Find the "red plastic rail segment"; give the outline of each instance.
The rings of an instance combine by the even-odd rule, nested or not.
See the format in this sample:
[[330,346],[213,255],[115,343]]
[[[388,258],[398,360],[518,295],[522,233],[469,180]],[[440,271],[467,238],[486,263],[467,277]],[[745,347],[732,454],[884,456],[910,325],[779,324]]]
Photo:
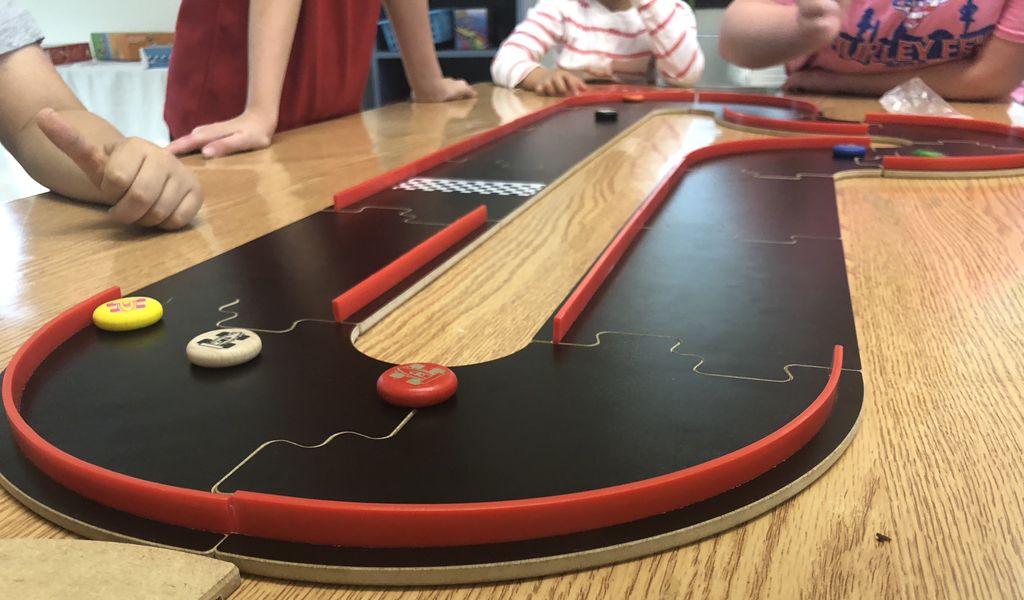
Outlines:
[[723,111],[723,117],[725,121],[736,124],[779,131],[835,135],[849,135],[866,136],[869,132],[869,125],[862,123],[840,123],[804,120],[795,120],[779,119],[741,113],[727,107]]
[[816,105],[808,101],[778,96],[746,96],[742,93],[713,91],[715,92],[699,92],[698,99],[702,102],[732,103],[743,105],[765,106],[792,109],[811,117],[819,115],[820,111]]
[[591,491],[527,500],[436,505],[357,503],[305,499],[239,491],[233,494],[216,494],[164,485],[133,478],[92,465],[58,450],[32,430],[19,414],[20,391],[31,373],[51,351],[90,322],[93,307],[121,295],[116,288],[89,299],[57,317],[29,339],[12,360],[3,388],[4,406],[20,447],[29,459],[54,480],[85,497],[123,512],[158,521],[196,529],[322,544],[373,547],[443,546],[501,542],[544,537],[613,525],[666,512],[716,495],[758,476],[790,457],[818,432],[830,414],[835,400],[842,362],[842,347],[836,347],[829,380],[815,401],[791,422],[759,441],[707,463],[643,481]]
[[21,395],[28,380],[36,369],[51,352],[76,333],[91,323],[92,313],[97,306],[121,297],[121,290],[117,287],[112,287],[91,297],[62,313],[35,332],[15,354],[10,363],[3,381],[2,396],[5,411],[13,427],[15,418],[20,420]]
[[120,289],[115,287],[93,296],[58,316],[35,333],[17,352],[9,365],[2,389],[3,405],[16,443],[30,461],[55,481],[87,498],[125,512],[182,526],[217,531],[232,530],[228,497],[158,484],[127,476],[95,466],[63,452],[44,440],[29,426],[20,413],[21,395],[31,375],[47,356],[76,333],[91,324],[93,310],[99,305],[121,297]]
[[661,182],[623,227],[594,264],[555,315],[553,321],[553,340],[555,344],[561,343],[571,327],[621,259],[641,229],[678,184],[686,170],[701,162],[716,158],[745,153],[791,149],[829,149],[838,144],[849,144],[870,145],[870,139],[865,137],[823,137],[808,138],[777,138],[728,142],[697,149],[686,156],[678,168]]
[[645,101],[662,101],[693,102],[696,96],[692,90],[680,89],[662,89],[638,86],[603,86],[592,88],[575,96],[568,96],[558,104],[562,107],[569,107],[588,106],[602,103],[623,102],[625,96],[634,95],[642,95]]
[[578,105],[621,101],[625,95],[642,95],[646,101],[710,102],[769,107],[786,108],[800,112],[809,117],[820,115],[820,110],[816,105],[808,101],[780,96],[755,95],[732,92],[694,90],[686,89],[656,88],[641,86],[617,85],[595,87],[580,95],[568,98],[569,102]]
[[990,121],[971,119],[918,115],[908,115],[884,113],[870,113],[865,116],[865,122],[869,124],[895,124],[916,125],[961,130],[968,130],[1005,135],[1024,139],[1024,128]]
[[[940,172],[1000,170],[1024,168],[1024,153],[984,156],[938,157],[886,156],[882,161],[883,168],[894,170]],[[990,121],[970,119],[917,115],[906,115],[882,113],[872,113],[865,116],[866,123],[915,125],[998,134],[1024,140],[1024,128]]]
[[795,419],[763,439],[714,460],[676,472],[628,484],[584,492],[525,500],[480,503],[421,505],[366,504],[291,498],[237,491],[234,504],[240,529],[249,535],[324,544],[339,544],[366,547],[422,547],[482,544],[542,538],[605,527],[668,512],[714,496],[752,480],[792,456],[819,431],[831,413],[835,402],[843,359],[843,348],[835,347],[829,380],[817,398]]
[[568,331],[619,261],[649,218],[661,205],[675,187],[686,169],[681,167],[665,178],[662,182],[626,223],[588,272],[555,316],[553,320],[553,342],[557,344],[561,343]]
[[[597,90],[564,99],[557,103],[451,145],[397,168],[338,192],[334,196],[335,210],[341,210],[425,171],[530,125],[567,108],[622,101],[624,95],[641,94],[649,101],[666,101],[691,102],[698,97],[692,90],[675,90],[622,86],[615,86],[606,90]],[[810,117],[820,113],[816,105],[805,101],[773,96],[753,96],[724,92],[702,92],[699,97],[702,101],[717,102],[729,102],[748,105],[787,108],[798,111]]]
[[332,303],[334,317],[339,322],[344,321],[356,312],[463,239],[486,222],[487,216],[487,206],[481,205],[364,280],[334,299]]
[[603,88],[595,88],[583,94],[567,98],[563,104],[567,106],[578,106],[598,104],[604,102],[620,102],[628,95],[642,95],[645,101],[704,102],[730,103],[740,105],[785,108],[799,112],[805,116],[812,117],[819,115],[820,111],[816,105],[807,101],[777,96],[767,96],[751,95],[729,92],[710,92],[676,89],[654,88],[638,86],[610,86]]
[[891,170],[942,172],[999,170],[1018,169],[1024,168],[1024,153],[1018,154],[992,155],[988,156],[932,157],[898,156],[887,156],[882,159],[883,169]]
[[524,116],[441,149],[407,164],[339,192],[334,195],[335,210],[342,210],[372,195],[390,188],[422,172],[437,166],[447,161],[474,150],[485,144],[505,136],[521,128],[526,127],[562,109],[565,102],[561,102]]
[[[3,385],[3,404],[17,444],[35,465],[55,480],[88,499],[134,515],[183,526],[228,533],[239,532],[252,534],[281,529],[280,539],[341,545],[394,546],[406,539],[414,546],[448,546],[469,543],[510,541],[589,528],[645,516],[636,516],[637,491],[650,495],[650,515],[664,510],[662,478],[565,497],[494,504],[499,506],[463,504],[450,507],[421,505],[395,507],[316,501],[250,494],[242,490],[236,495],[222,495],[146,481],[97,467],[60,451],[36,433],[18,413],[21,392],[36,368],[51,351],[90,323],[92,310],[99,304],[120,297],[121,291],[115,288],[92,297],[54,319],[22,346],[11,361]],[[568,106],[592,104],[619,99],[626,91],[608,97],[600,94],[568,99],[509,124],[506,134]],[[438,164],[501,135],[489,132],[435,154]],[[399,527],[391,526],[392,539],[381,538],[379,531],[357,528],[364,518],[376,523],[383,515]],[[780,98],[766,98],[758,103],[816,112],[814,105]],[[692,91],[642,91],[648,99],[693,99]],[[542,524],[527,527],[535,503],[542,507],[559,506]],[[703,465],[686,470],[687,477],[699,476],[714,481],[724,480],[717,475],[719,468]],[[314,522],[318,514],[331,521],[340,515],[351,515],[355,510],[351,529]],[[702,100],[752,103],[750,97],[718,93],[701,95]],[[427,167],[418,164],[393,171],[393,184]],[[481,532],[475,523],[500,522],[503,514],[511,520],[489,532]],[[249,519],[268,507],[274,507],[265,522],[252,523]],[[728,457],[743,458],[742,465],[753,465],[751,456],[734,453]],[[418,534],[408,532],[407,522],[415,532],[418,525],[434,524]],[[700,500],[719,493],[711,488],[701,491]],[[372,194],[373,186],[365,185],[358,189],[360,195]],[[683,490],[677,500],[684,502],[694,492]],[[335,531],[338,536],[326,541],[324,531]],[[709,148],[705,158],[724,154]],[[584,510],[574,502],[597,503]],[[669,484],[684,472],[667,475]],[[665,510],[685,506],[673,501]],[[614,510],[602,517],[604,507]],[[743,451],[756,451],[757,443]],[[731,472],[735,465],[722,463]],[[567,518],[580,512],[579,520]],[[350,203],[361,198],[346,197]],[[478,512],[485,517],[471,519]],[[726,490],[739,482],[721,487]]]

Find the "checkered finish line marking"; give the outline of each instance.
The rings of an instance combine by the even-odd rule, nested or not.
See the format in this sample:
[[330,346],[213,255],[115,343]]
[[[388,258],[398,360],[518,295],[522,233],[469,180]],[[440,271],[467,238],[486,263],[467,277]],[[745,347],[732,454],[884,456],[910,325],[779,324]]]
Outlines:
[[516,182],[431,178],[412,178],[393,187],[392,189],[411,191],[426,191],[452,193],[509,196],[530,197],[542,191],[547,185],[542,183]]

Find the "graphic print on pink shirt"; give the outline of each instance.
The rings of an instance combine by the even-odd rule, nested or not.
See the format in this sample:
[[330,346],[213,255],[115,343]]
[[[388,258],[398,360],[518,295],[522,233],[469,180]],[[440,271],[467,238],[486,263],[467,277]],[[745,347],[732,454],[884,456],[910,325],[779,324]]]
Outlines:
[[[852,0],[838,34],[830,47],[808,56],[786,63],[790,71],[811,68],[819,68],[837,72],[877,72],[894,69],[918,68],[923,66],[973,58],[992,34],[1019,43],[1024,41],[1021,8],[1024,4],[1021,0],[982,2],[974,0]],[[792,0],[779,0],[784,4],[792,4]]]

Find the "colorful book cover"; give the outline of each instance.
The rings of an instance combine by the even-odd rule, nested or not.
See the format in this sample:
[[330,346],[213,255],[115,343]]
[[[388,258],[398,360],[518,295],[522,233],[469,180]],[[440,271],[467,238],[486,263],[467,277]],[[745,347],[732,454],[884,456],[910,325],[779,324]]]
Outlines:
[[461,50],[478,50],[485,49],[490,46],[488,34],[488,10],[484,8],[454,9],[455,39],[455,48]]

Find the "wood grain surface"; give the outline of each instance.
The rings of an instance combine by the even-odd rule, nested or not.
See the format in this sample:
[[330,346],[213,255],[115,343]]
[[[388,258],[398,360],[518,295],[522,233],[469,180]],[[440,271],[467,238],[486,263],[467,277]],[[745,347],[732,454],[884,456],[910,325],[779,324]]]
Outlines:
[[[828,473],[792,501],[739,528],[677,550],[613,566],[539,580],[467,587],[401,590],[328,587],[245,577],[235,599],[703,598],[708,597],[833,598],[1012,598],[1024,596],[1024,478],[1020,465],[1024,445],[1024,179],[905,180],[857,178],[838,182],[839,207],[867,390],[861,429],[848,451]],[[0,205],[0,365],[40,324],[83,297],[116,283],[131,291],[326,207],[333,192],[475,133],[546,105],[552,101],[481,86],[478,100],[442,105],[399,105],[283,134],[269,150],[207,162],[191,157],[209,197],[197,227],[174,234],[138,232],[107,223],[102,210],[43,196]],[[575,278],[603,246],[683,144],[746,136],[689,116],[668,116],[609,147],[530,210],[358,341],[363,351],[390,360],[477,361],[511,352],[532,336]],[[61,538],[71,535],[39,518],[5,494],[0,499],[0,537]],[[872,100],[808,97],[832,117],[857,119],[880,108]],[[429,310],[446,315],[426,342],[411,333],[408,311]],[[958,110],[982,118],[1009,123],[1006,104],[961,104]],[[875,540],[876,532],[892,537],[888,543]]]
[[642,121],[546,189],[538,200],[473,253],[358,339],[355,346],[370,356],[396,363],[425,360],[456,366],[494,360],[518,351],[529,343],[652,189],[692,150],[727,140],[761,137],[721,129],[708,117],[679,114],[657,114]]

